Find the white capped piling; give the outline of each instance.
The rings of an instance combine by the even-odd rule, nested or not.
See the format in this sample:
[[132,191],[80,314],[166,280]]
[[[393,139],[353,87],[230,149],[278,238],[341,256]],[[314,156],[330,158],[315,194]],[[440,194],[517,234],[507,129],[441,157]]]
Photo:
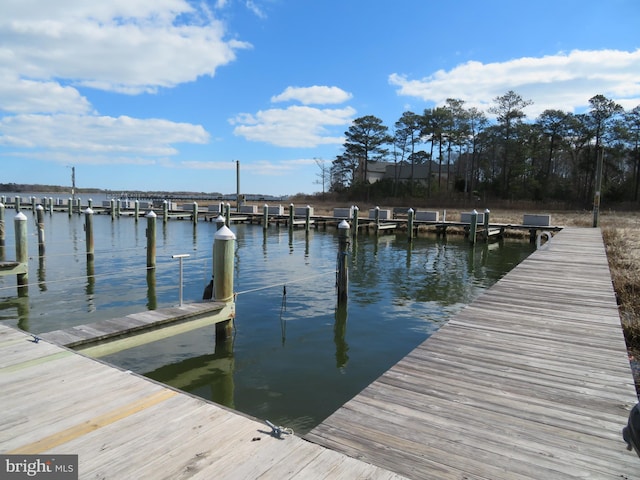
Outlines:
[[220,230],[224,225],[225,227],[225,218],[221,215],[219,214],[215,221],[216,225],[216,230]]
[[235,243],[236,237],[234,233],[225,225],[218,230],[214,236],[214,241],[213,252],[214,256],[213,260],[214,270],[214,300],[222,302],[229,302],[233,300],[234,265]]
[[477,223],[478,212],[474,209],[471,214],[470,216],[469,239],[472,245],[475,245],[476,241]]
[[262,223],[264,231],[265,230],[268,228],[268,208],[269,208],[267,204],[264,204],[263,207],[263,218]]
[[94,246],[93,223],[93,211],[90,207],[85,210],[85,227],[86,249],[86,253],[87,261],[92,261],[94,258]]
[[163,223],[167,223],[168,219],[169,209],[169,204],[167,200],[165,200],[164,199],[162,208],[163,216]]
[[151,210],[146,214],[147,222],[146,236],[147,238],[147,268],[155,268],[156,264],[156,214]]
[[30,198],[31,204],[32,213],[35,214],[36,214],[36,207],[37,201],[35,196],[31,196]]
[[[14,218],[15,240],[16,261],[26,265],[28,262],[27,227],[27,217],[21,212],[19,212]],[[28,271],[26,272],[17,274],[17,284],[20,290],[27,288],[28,280]]]
[[87,204],[88,208],[92,209],[93,207],[93,202],[92,198],[89,198],[87,202]]
[[73,198],[69,197],[67,201],[67,204],[68,216],[71,217],[73,213]]
[[339,244],[339,249],[337,257],[337,276],[336,280],[337,284],[337,299],[339,305],[347,302],[348,294],[348,271],[347,254],[349,243],[349,236],[350,226],[346,220],[342,220],[338,226]]
[[375,231],[377,235],[379,233],[380,219],[380,207],[378,206],[376,206],[374,212]]
[[76,209],[79,215],[82,213],[81,208],[81,198],[77,197],[79,198],[76,198]]
[[36,216],[36,221],[38,240],[38,244],[39,256],[44,256],[45,252],[45,241],[44,218],[44,207],[38,203],[35,210]]
[[414,210],[410,207],[407,212],[408,218],[407,226],[408,230],[408,240],[412,242],[414,235]]
[[[0,246],[3,247],[5,246],[5,207],[4,202],[0,202]],[[0,261],[4,259],[4,257],[0,257]]]
[[121,214],[121,199],[117,199],[116,202],[116,214],[119,218]]
[[194,225],[196,225],[198,221],[198,203],[194,201],[193,203],[192,210],[192,221]]
[[231,221],[231,208],[230,203],[226,203],[225,208],[225,223],[227,227],[230,227]]
[[116,206],[115,199],[111,199],[110,202],[110,213],[112,220],[115,219],[116,211]]
[[54,210],[53,205],[53,198],[51,197],[49,197],[48,207],[50,215],[51,213],[52,215]]
[[305,231],[309,233],[311,221],[311,207],[308,205],[307,204],[305,211]]
[[357,206],[353,206],[352,211],[353,231],[353,236],[357,236],[359,225],[358,227],[359,217],[359,209]]
[[484,237],[486,242],[488,242],[489,238],[489,233],[490,211],[487,207],[484,212]]
[[138,199],[137,198],[134,202],[134,216],[135,222],[138,222],[139,214],[140,203]]

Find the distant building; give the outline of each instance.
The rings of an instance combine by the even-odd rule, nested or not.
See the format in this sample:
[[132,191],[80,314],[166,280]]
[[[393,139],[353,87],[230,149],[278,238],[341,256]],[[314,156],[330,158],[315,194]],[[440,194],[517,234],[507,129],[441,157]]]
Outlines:
[[[369,161],[367,168],[367,179],[368,183],[372,184],[383,179],[396,180],[403,182],[409,181],[412,177],[412,166],[405,162],[396,163],[388,162],[377,162]],[[419,182],[424,184],[428,184],[429,170],[429,163],[413,165],[413,178],[415,182]],[[439,166],[437,162],[431,161],[431,179],[438,179],[438,174]],[[443,164],[441,181],[446,183],[447,177],[446,168]]]

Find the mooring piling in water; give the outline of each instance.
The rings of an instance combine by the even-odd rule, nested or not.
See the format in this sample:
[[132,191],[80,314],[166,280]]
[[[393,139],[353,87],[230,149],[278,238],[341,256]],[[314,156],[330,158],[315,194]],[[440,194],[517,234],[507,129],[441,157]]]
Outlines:
[[167,200],[164,200],[162,205],[163,219],[163,223],[167,223],[169,216],[169,204]]
[[357,236],[359,225],[358,227],[359,217],[359,209],[357,206],[353,206],[352,209],[353,235]]
[[[233,282],[234,284],[234,266],[235,244],[236,236],[225,224],[214,234],[213,259],[214,274],[213,283],[213,295],[215,301],[229,303],[234,301]],[[216,323],[216,341],[229,337],[233,329],[232,318],[224,322]]]
[[134,202],[134,218],[136,223],[138,222],[139,212],[140,203],[138,199],[137,198]]
[[37,234],[38,238],[38,244],[39,256],[44,256],[45,252],[45,241],[44,218],[44,208],[42,205],[38,204],[35,209],[36,217]]
[[[28,260],[27,228],[27,217],[22,212],[18,212],[14,218],[15,240],[16,262],[27,266]],[[28,269],[24,269],[27,271],[17,273],[17,284],[19,288],[19,292],[23,292],[26,291],[28,283]]]
[[225,224],[228,228],[230,226],[231,222],[231,208],[230,203],[226,203],[225,208]]
[[347,302],[348,294],[348,272],[347,253],[349,245],[349,234],[350,226],[346,220],[342,220],[338,226],[339,240],[339,248],[337,260],[337,296],[338,304],[343,304]]
[[263,217],[262,222],[263,228],[265,231],[268,227],[268,204],[264,204],[263,207]]
[[146,236],[147,238],[147,268],[155,268],[156,264],[156,214],[151,210],[146,214],[147,222]]
[[93,261],[94,257],[94,246],[93,223],[93,211],[90,207],[85,210],[85,227],[86,249],[86,253],[87,261]]
[[194,201],[192,207],[192,221],[194,225],[196,225],[198,221],[198,203]]
[[216,225],[216,230],[220,230],[224,225],[225,227],[225,218],[220,214],[219,214],[215,221]]
[[486,243],[487,241],[488,243],[490,234],[489,225],[490,210],[487,207],[484,212],[484,237]]
[[469,237],[470,243],[474,246],[476,242],[477,224],[478,212],[474,209],[471,214],[470,216]]
[[5,234],[6,236],[5,229],[5,207],[4,202],[0,202],[0,257],[0,261],[4,261]]
[[407,226],[408,240],[412,242],[414,235],[414,210],[410,207],[407,212]]

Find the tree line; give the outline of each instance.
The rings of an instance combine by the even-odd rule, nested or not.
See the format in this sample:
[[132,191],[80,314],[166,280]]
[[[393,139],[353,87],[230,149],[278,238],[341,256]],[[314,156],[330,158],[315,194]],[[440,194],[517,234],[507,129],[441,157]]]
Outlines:
[[[473,107],[466,109],[464,100],[448,98],[443,106],[425,109],[421,114],[405,111],[390,131],[377,116],[369,115],[355,119],[346,132],[342,152],[326,168],[319,162],[324,190],[325,184],[330,191],[381,196],[408,196],[428,198],[444,198],[480,196],[513,200],[560,201],[575,204],[588,204],[593,200],[598,152],[603,156],[602,198],[611,202],[638,202],[640,190],[640,105],[627,112],[614,101],[599,94],[589,99],[590,107],[586,113],[577,114],[553,109],[546,110],[533,121],[527,122],[524,109],[533,103],[512,91],[493,99],[493,104],[488,110],[496,120],[490,121],[485,113]],[[371,184],[369,172],[375,162],[388,162],[411,172],[408,179],[386,178]],[[414,174],[417,165],[424,165],[420,171],[428,173],[420,177]]]

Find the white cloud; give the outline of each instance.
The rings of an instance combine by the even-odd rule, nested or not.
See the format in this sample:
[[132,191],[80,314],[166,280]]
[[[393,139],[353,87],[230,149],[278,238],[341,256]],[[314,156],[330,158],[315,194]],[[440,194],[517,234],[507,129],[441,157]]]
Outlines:
[[0,146],[50,150],[75,153],[158,156],[174,155],[178,152],[172,144],[185,142],[194,143],[207,143],[209,136],[201,126],[158,119],[137,119],[125,116],[118,117],[71,115],[67,114],[53,115],[42,115],[26,114],[0,118]]
[[536,58],[526,57],[498,63],[467,62],[449,71],[440,70],[425,78],[417,80],[395,73],[389,76],[389,84],[399,87],[397,93],[441,105],[448,98],[461,98],[467,107],[476,107],[486,112],[493,103],[494,98],[512,90],[535,103],[524,110],[532,118],[549,108],[577,112],[589,107],[588,99],[599,93],[616,101],[628,110],[640,104],[640,49],[630,52],[615,50],[583,51],[579,50]]
[[260,111],[255,114],[240,114],[230,121],[235,126],[234,134],[245,137],[247,140],[264,142],[283,147],[299,147],[310,148],[326,144],[343,144],[345,139],[341,136],[333,136],[327,127],[341,126],[350,124],[356,111],[350,107],[339,109],[321,109],[304,106],[291,106],[285,109],[272,109]]
[[63,86],[56,82],[50,81],[36,81],[18,78],[17,76],[0,72],[0,111],[11,113],[69,113],[82,114],[91,112],[91,106],[88,100],[79,93],[77,89],[67,86]]
[[0,49],[0,69],[30,80],[50,81],[62,78],[78,84],[108,90],[130,93],[153,91],[159,87],[171,87],[183,82],[192,81],[203,75],[213,76],[217,68],[234,61],[236,50],[249,47],[246,43],[226,39],[224,25],[211,17],[207,9],[198,10],[184,0],[116,0],[97,2],[87,2],[83,0],[23,0],[3,5],[3,13],[0,19],[0,36],[3,40]]
[[271,98],[271,102],[280,102],[296,100],[305,105],[314,104],[338,104],[346,102],[352,98],[351,94],[337,87],[322,86],[300,87],[293,87],[289,86],[282,93]]

